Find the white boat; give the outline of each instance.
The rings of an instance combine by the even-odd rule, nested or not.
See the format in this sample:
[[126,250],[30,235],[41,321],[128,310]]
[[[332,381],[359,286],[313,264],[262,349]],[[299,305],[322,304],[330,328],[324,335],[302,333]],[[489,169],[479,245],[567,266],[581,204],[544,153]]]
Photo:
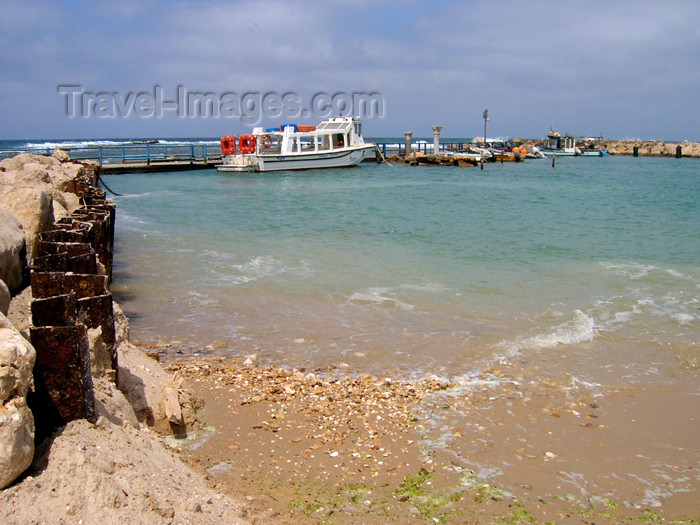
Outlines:
[[559,156],[576,156],[581,155],[581,150],[576,147],[576,139],[570,135],[566,135],[563,137],[557,132],[550,130],[547,136],[547,143],[541,147],[541,151],[548,156],[556,155]]
[[607,156],[610,154],[604,149],[600,149],[592,147],[588,147],[590,148],[583,148],[581,151],[581,155],[586,156],[593,156],[598,157]]
[[287,170],[301,170],[355,166],[364,160],[376,157],[377,147],[374,143],[366,143],[361,134],[361,119],[349,117],[329,118],[316,126],[304,126],[293,124],[286,124],[276,128],[254,127],[252,134],[241,135],[237,142],[235,136],[221,137],[222,163],[217,170],[229,172],[265,172]]
[[532,146],[528,148],[521,147],[521,153],[525,150],[524,157],[532,159],[539,159],[547,157],[537,146]]

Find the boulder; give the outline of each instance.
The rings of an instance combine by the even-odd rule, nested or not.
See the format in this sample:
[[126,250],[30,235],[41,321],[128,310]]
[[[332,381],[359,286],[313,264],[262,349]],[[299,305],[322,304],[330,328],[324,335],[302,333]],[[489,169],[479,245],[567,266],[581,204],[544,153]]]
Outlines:
[[75,193],[65,192],[53,192],[53,218],[54,222],[58,222],[62,218],[70,216],[72,213],[80,208],[80,198]]
[[27,407],[26,395],[32,384],[32,372],[36,356],[35,350],[14,328],[5,316],[0,314],[0,490],[11,483],[32,463],[34,451],[34,420],[31,410]]
[[11,300],[11,296],[8,288],[4,281],[5,280],[0,279],[0,313],[6,316],[8,315]]
[[169,373],[156,361],[128,342],[128,321],[117,303],[114,303],[115,330],[117,339],[119,360],[119,387],[132,407],[138,421],[153,428],[163,435],[183,435],[199,426],[196,413],[203,405],[202,401],[194,396],[190,391],[182,388],[181,380]]
[[25,232],[22,225],[16,216],[8,210],[0,207],[0,278],[5,284],[10,292],[12,292],[19,288],[23,282],[24,270],[27,264],[26,253],[26,243]]
[[9,310],[6,316],[15,329],[21,333],[25,339],[30,340],[29,328],[31,321],[31,305],[32,299],[31,286],[28,286],[20,292],[15,294],[11,299]]
[[81,164],[68,162],[70,163],[66,163],[57,165],[48,170],[50,181],[53,187],[62,192],[67,192],[72,181],[78,177],[83,175],[85,171],[85,167]]
[[5,488],[20,476],[31,464],[34,453],[34,421],[32,412],[27,405],[26,398],[15,398],[0,406],[0,489]]
[[63,150],[57,148],[52,152],[52,157],[58,160],[63,163],[64,162],[70,161],[70,158],[67,152]]
[[59,158],[26,154],[22,154],[0,162],[0,204],[13,213],[22,224],[26,232],[28,257],[32,258],[35,251],[38,234],[51,228],[54,222],[71,214],[80,207],[79,197],[70,191],[74,179],[85,174],[85,165],[73,162],[60,162]]
[[95,396],[95,410],[98,418],[102,417],[116,425],[126,427],[126,426],[138,429],[140,425],[132,407],[122,392],[118,390],[112,381],[104,376],[97,378],[93,378],[93,384]]
[[22,225],[26,236],[27,256],[30,260],[36,252],[39,234],[52,228],[54,220],[51,191],[37,186],[16,186],[0,194],[0,205],[11,212]]

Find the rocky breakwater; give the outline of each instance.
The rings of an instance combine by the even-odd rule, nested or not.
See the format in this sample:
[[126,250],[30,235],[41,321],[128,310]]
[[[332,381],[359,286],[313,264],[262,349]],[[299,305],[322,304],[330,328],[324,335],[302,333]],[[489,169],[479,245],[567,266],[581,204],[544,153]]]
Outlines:
[[581,143],[577,145],[583,150],[587,148],[604,149],[611,154],[620,155],[658,157],[676,157],[680,152],[680,156],[684,158],[700,158],[700,143],[694,142],[632,141],[615,141],[608,139]]
[[72,162],[64,152],[56,151],[52,157],[24,154],[0,162],[0,404],[0,490],[0,522],[9,523],[81,521],[89,522],[170,523],[175,518],[183,522],[215,523],[224,515],[224,522],[239,523],[238,506],[208,494],[208,488],[167,451],[156,434],[184,436],[198,424],[196,416],[199,401],[155,361],[128,342],[128,321],[110,294],[116,207],[97,186],[99,171],[97,164]]
[[389,156],[386,160],[390,163],[403,163],[421,166],[448,166],[465,167],[476,166],[478,163],[473,156],[461,155],[457,153],[453,154],[445,154],[441,153],[435,154],[428,154],[424,152],[415,152],[408,155],[400,154],[396,154]]

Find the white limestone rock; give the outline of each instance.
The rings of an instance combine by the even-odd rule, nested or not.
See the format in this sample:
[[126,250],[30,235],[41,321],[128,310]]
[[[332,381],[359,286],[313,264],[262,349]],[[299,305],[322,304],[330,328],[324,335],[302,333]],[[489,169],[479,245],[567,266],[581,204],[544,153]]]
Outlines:
[[[26,266],[26,243],[25,232],[22,225],[16,216],[10,211],[0,206],[0,278],[5,284],[10,292],[14,291],[22,284],[23,278],[23,271]],[[3,314],[8,313],[3,310]]]
[[33,383],[32,372],[36,356],[35,350],[14,328],[4,315],[0,315],[0,490],[11,483],[32,463],[34,451],[34,420],[31,410],[27,407],[26,395]]
[[11,296],[8,288],[4,281],[0,278],[0,313],[6,316],[8,315],[9,308],[11,300]]

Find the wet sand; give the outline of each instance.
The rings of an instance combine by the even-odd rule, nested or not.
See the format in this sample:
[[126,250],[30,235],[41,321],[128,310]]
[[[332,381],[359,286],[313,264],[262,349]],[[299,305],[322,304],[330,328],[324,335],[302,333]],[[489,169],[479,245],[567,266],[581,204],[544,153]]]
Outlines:
[[182,458],[201,471],[216,488],[249,502],[248,520],[266,523],[627,523],[631,521],[677,520],[681,523],[696,523],[700,515],[697,492],[700,485],[698,423],[692,415],[700,413],[700,398],[680,392],[626,389],[598,400],[545,382],[535,390],[523,391],[522,383],[492,379],[505,373],[499,369],[485,370],[468,392],[442,380],[399,381],[369,376],[348,377],[338,369],[293,370],[217,358],[207,361],[182,361],[170,365],[206,402],[199,419],[206,425],[197,434],[171,444],[180,449]]

